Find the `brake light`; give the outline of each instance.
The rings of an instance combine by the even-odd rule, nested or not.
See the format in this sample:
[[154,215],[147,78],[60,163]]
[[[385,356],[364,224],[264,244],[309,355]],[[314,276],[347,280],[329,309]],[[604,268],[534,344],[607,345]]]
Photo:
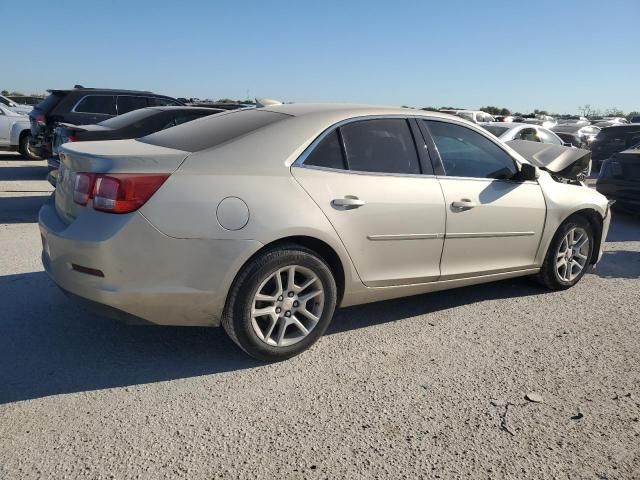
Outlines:
[[42,113],[38,113],[33,115],[33,117],[36,122],[41,125],[45,125],[46,123],[46,116]]
[[72,134],[71,134],[67,136],[67,142],[75,142],[77,138],[76,135]]
[[170,174],[111,174],[109,175],[98,175],[95,182],[92,196],[94,209],[107,212],[116,213],[128,213],[136,210],[146,203],[149,199],[168,178]]
[[82,205],[86,205],[91,197],[94,185],[95,178],[95,174],[87,173],[78,173],[75,177],[75,182],[73,195],[73,199],[75,203]]

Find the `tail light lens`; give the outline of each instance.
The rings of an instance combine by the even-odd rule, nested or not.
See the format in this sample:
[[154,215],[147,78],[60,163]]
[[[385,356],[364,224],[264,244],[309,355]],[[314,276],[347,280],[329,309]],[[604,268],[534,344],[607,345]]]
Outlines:
[[95,174],[87,173],[78,173],[75,177],[75,182],[73,196],[74,202],[81,205],[86,205],[91,197],[94,185],[95,178]]
[[[74,191],[74,201],[79,204],[86,205],[89,198],[93,199],[93,208],[97,210],[114,213],[128,213],[136,210],[146,203],[149,199],[168,178],[170,174],[96,174],[78,173],[76,179],[76,187]],[[90,184],[89,194],[85,201],[86,184]],[[82,177],[82,181],[77,179]]]
[[65,144],[67,142],[75,142],[77,138],[76,136],[77,135],[71,134],[67,136]]
[[33,116],[33,117],[36,122],[40,125],[45,125],[46,123],[46,116],[42,113],[38,113]]

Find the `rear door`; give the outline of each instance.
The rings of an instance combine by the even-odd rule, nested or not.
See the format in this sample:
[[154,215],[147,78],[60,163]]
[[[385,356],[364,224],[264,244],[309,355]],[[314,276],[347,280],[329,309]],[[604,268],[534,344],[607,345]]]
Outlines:
[[445,210],[442,192],[429,164],[423,139],[413,121],[397,117],[353,121],[330,131],[317,140],[292,168],[293,175],[319,206],[331,223],[345,246],[364,284],[371,286],[402,285],[434,281],[440,277],[439,266],[445,226]]
[[505,150],[487,136],[462,125],[444,121],[424,120],[425,134],[432,139],[434,152],[445,174],[439,177],[446,203],[446,235],[441,263],[442,280],[497,273],[533,267],[544,225],[546,206],[540,186],[535,181],[518,181],[511,179],[517,171],[516,163]]
[[84,96],[77,102],[69,113],[65,118],[69,123],[73,123],[78,125],[89,124],[95,124],[112,117],[116,115],[116,97],[113,95],[98,95],[90,94]]

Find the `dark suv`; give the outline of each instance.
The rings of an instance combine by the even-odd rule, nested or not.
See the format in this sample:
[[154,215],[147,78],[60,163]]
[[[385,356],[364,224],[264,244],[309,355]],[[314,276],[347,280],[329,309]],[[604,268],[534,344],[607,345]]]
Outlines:
[[599,170],[603,161],[611,157],[613,154],[621,152],[635,145],[640,144],[640,123],[635,124],[629,124],[605,127],[600,131],[591,144],[593,166],[595,170]]
[[34,150],[42,157],[50,156],[52,149],[51,145],[55,124],[61,122],[79,125],[94,124],[115,116],[135,110],[151,106],[180,106],[184,104],[175,99],[145,91],[121,90],[78,87],[67,90],[47,90],[50,94],[33,108],[29,115],[31,123],[31,130]]

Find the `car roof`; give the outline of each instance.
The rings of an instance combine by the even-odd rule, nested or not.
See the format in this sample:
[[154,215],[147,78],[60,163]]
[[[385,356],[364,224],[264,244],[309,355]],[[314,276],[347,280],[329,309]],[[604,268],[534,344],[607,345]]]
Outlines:
[[149,91],[132,90],[122,89],[96,88],[83,87],[83,88],[55,89],[48,89],[47,92],[52,93],[70,93],[74,92],[85,93],[105,93],[126,94],[147,95],[151,95],[163,97],[168,97],[165,95],[157,94],[153,92]]
[[313,115],[341,116],[345,118],[364,116],[395,115],[414,116],[437,117],[445,119],[453,119],[460,120],[460,118],[449,114],[437,112],[396,107],[352,104],[345,104],[335,103],[331,104],[311,103],[294,103],[290,104],[283,104],[264,107],[260,107],[260,110],[275,112],[297,117]]

